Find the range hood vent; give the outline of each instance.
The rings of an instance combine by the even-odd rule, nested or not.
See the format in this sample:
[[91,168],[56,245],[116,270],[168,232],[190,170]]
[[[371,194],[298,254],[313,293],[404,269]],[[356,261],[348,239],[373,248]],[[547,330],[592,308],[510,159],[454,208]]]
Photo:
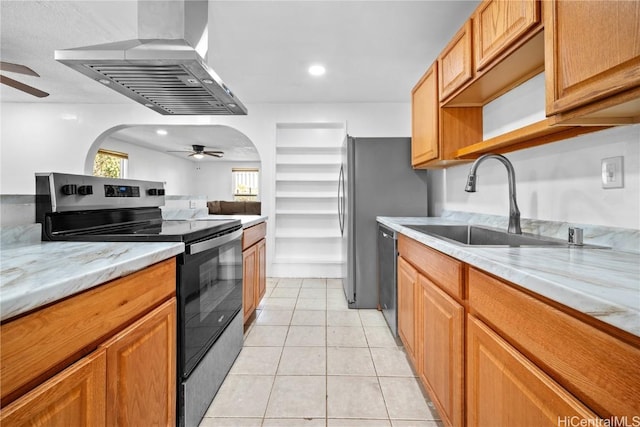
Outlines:
[[[142,38],[112,43],[54,51],[56,60],[149,108],[163,115],[247,115],[247,109],[209,66],[193,46],[185,37],[181,39],[171,38]],[[171,2],[170,9],[162,6],[163,1],[151,1],[141,0],[139,4],[139,28],[143,20],[147,26],[157,24],[166,31],[167,25],[176,15],[175,5],[180,4],[187,8],[200,7],[197,13],[186,11],[178,20],[188,17],[207,17],[206,2],[197,1]],[[185,20],[180,22],[181,28],[194,28],[199,26]],[[206,23],[203,32],[200,36],[200,40],[207,38]],[[138,29],[139,34],[149,35],[149,30]],[[154,34],[160,37],[167,34]],[[175,36],[174,30],[169,36]]]

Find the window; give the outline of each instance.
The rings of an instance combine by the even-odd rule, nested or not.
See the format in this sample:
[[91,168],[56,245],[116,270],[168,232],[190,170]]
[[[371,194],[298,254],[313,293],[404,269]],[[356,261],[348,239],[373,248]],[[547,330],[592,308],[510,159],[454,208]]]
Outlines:
[[93,174],[95,176],[117,178],[126,178],[127,174],[127,168],[128,154],[114,151],[99,149],[94,161]]
[[259,170],[256,168],[232,168],[232,177],[234,201],[258,201],[258,188]]

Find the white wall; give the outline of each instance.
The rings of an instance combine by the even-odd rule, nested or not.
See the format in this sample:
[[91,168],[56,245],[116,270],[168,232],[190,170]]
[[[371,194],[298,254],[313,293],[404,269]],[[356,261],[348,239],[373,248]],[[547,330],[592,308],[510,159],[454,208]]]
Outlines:
[[[270,216],[272,220],[268,222],[268,246],[274,247],[275,165],[276,123],[317,122],[346,122],[348,132],[354,136],[410,136],[410,102],[407,94],[407,103],[369,104],[270,104],[248,105],[249,116],[163,116],[130,101],[120,104],[84,104],[18,103],[2,103],[0,110],[0,194],[34,194],[34,173],[50,171],[83,174],[85,170],[85,160],[95,140],[112,127],[127,124],[220,124],[234,127],[251,139],[260,154],[261,162],[262,214]],[[269,274],[273,251],[268,250],[267,266]]]
[[[206,195],[207,201],[216,200],[221,200],[228,201],[233,200],[234,194],[233,195],[232,168],[257,168],[261,171],[261,162],[220,161],[218,162],[203,162],[195,165],[194,181],[192,183],[192,192],[182,194],[191,194]],[[259,194],[258,199],[262,198],[262,178],[260,175],[259,180]]]
[[[640,229],[640,125],[611,128],[563,141],[506,154],[513,164],[516,172],[517,198],[522,217],[527,218]],[[476,193],[466,193],[464,189],[470,165],[462,165],[431,173],[432,185],[431,193],[433,214],[437,215],[444,209],[508,216],[508,190],[506,168],[496,160],[488,160],[478,168],[478,184]],[[485,138],[540,120],[544,117],[544,76],[540,75],[486,106],[484,110]],[[624,156],[624,189],[603,189],[601,185],[601,158]]]
[[117,151],[128,154],[127,178],[132,179],[155,181],[160,181],[165,183],[166,194],[171,195],[199,194],[190,192],[195,178],[195,166],[194,162],[178,158],[174,156],[128,143],[111,139],[110,141],[101,145],[102,149]]

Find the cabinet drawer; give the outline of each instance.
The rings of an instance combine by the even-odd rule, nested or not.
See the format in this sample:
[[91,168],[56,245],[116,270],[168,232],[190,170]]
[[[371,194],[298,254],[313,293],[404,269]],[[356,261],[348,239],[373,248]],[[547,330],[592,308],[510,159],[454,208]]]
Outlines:
[[558,309],[474,268],[469,268],[468,292],[470,311],[482,318],[510,342],[541,367],[556,381],[586,404],[602,417],[620,416],[640,414],[640,347],[626,343]]
[[4,324],[1,327],[0,379],[2,406],[94,349],[100,340],[131,323],[156,305],[174,295],[176,291],[176,268],[175,257],[143,270],[94,288]]
[[398,247],[401,255],[446,292],[460,300],[464,298],[463,285],[463,274],[464,270],[463,263],[424,245],[412,239],[400,234],[398,241]]
[[266,221],[261,223],[244,229],[243,235],[242,246],[243,250],[247,249],[255,244],[266,236]]

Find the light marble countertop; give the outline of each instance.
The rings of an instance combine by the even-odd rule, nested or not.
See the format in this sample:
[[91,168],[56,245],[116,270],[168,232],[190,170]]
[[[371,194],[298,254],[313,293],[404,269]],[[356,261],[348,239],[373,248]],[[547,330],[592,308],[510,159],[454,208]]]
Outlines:
[[265,221],[269,218],[263,215],[207,215],[207,216],[192,218],[195,220],[218,220],[235,219],[239,219],[242,223],[243,228],[247,228]]
[[424,224],[464,224],[466,223],[437,217],[429,218],[378,217],[377,221],[392,229],[437,250],[494,275],[628,332],[640,337],[640,254],[607,249],[592,249],[565,247],[515,247],[507,248],[473,247],[457,245],[425,234],[404,226]]
[[8,247],[3,240],[3,246],[0,255],[0,319],[4,320],[33,309],[129,274],[184,252],[184,243],[174,242],[30,242]]

